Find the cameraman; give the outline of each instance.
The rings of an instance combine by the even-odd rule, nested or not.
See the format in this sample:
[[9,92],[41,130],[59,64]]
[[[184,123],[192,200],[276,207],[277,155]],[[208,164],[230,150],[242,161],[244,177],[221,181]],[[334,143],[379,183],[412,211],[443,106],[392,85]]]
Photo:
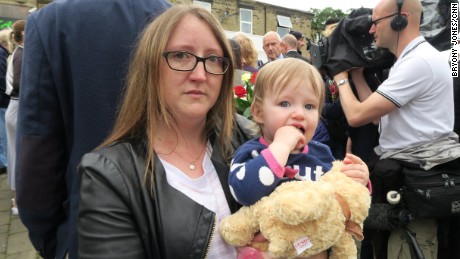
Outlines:
[[[369,33],[373,35],[376,45],[382,48],[387,48],[397,59],[387,79],[379,87],[376,92],[372,93],[363,77],[362,68],[351,70],[350,73],[359,95],[359,101],[354,95],[348,81],[348,71],[344,71],[333,76],[338,87],[342,106],[350,126],[359,126],[372,122],[380,121],[380,130],[379,147],[375,150],[380,152],[380,168],[385,168],[385,158],[393,158],[400,161],[414,162],[411,152],[416,151],[420,153],[429,154],[421,158],[425,165],[424,170],[428,170],[437,165],[453,160],[460,157],[460,146],[458,142],[458,136],[452,131],[454,123],[453,85],[447,61],[420,34],[420,22],[422,11],[422,6],[419,0],[382,0],[375,6],[372,18],[372,26]],[[416,237],[426,259],[437,258],[438,247],[437,232],[437,223],[435,219],[427,219],[417,218],[409,223],[408,228],[416,233]],[[391,231],[388,241],[388,258],[411,258],[409,245],[405,240],[401,229],[396,229]],[[450,140],[448,148],[449,155],[433,153],[433,148],[442,145]],[[376,258],[382,258],[380,254],[376,254]]]

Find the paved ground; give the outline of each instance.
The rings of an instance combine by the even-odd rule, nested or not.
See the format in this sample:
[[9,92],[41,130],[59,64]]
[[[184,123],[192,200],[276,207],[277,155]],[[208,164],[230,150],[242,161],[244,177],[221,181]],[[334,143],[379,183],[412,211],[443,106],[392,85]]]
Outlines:
[[41,258],[36,252],[32,246],[28,238],[28,232],[18,217],[11,214],[11,203],[12,193],[7,183],[6,174],[2,174],[0,177],[0,259],[37,259]]

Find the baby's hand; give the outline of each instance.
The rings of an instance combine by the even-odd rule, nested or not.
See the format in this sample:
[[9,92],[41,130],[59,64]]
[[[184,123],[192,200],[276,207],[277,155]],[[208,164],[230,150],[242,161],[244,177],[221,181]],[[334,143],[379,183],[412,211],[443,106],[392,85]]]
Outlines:
[[[246,246],[247,247],[237,247],[237,259],[273,259],[267,251],[260,251],[254,248]],[[311,259],[327,259],[327,253],[328,252],[324,251],[318,254],[307,258],[308,257],[296,257],[294,258]],[[252,243],[262,242],[266,242],[267,240],[260,232],[259,233],[255,235],[254,240],[253,238]],[[284,258],[277,258],[280,259],[287,259],[283,257]]]
[[[268,257],[264,257],[269,254],[267,252],[259,251],[258,249],[251,247],[248,246],[244,247],[237,247],[237,259],[259,259],[270,258]],[[267,242],[267,240],[259,231],[254,237],[251,243],[256,243],[260,242],[263,243]]]
[[283,126],[276,130],[274,138],[272,142],[269,146],[269,150],[270,150],[273,156],[280,165],[284,167],[286,165],[289,155],[295,150],[302,148],[306,143],[305,137],[300,130],[295,127],[291,126]]
[[297,128],[293,126],[283,126],[278,129],[275,134],[273,142],[281,143],[286,144],[290,151],[298,150],[300,149],[306,145],[306,141],[305,136],[304,136],[302,131],[301,131]]
[[342,168],[341,167],[341,172],[358,182],[364,184],[366,187],[369,181],[369,171],[367,165],[358,157],[354,155],[350,154],[346,154],[346,156],[343,161],[344,164]]

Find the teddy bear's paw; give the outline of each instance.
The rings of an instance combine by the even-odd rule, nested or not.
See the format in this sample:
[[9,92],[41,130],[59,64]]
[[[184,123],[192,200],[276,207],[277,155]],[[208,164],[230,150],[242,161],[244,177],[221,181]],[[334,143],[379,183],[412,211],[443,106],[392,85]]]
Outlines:
[[225,226],[219,228],[219,231],[223,239],[229,244],[233,246],[244,246],[250,243],[254,236],[254,234],[247,232],[243,229],[244,230],[237,230],[233,228],[226,228]]
[[239,211],[222,219],[219,226],[219,231],[224,240],[231,245],[236,246],[244,246],[248,244],[253,240],[254,236],[259,230],[259,226],[257,220],[252,213],[252,210],[248,207],[242,207]]
[[242,226],[231,224],[223,219],[219,227],[219,231],[223,239],[229,244],[233,246],[244,246],[250,243],[254,236],[254,232],[249,230],[249,229],[244,226]]

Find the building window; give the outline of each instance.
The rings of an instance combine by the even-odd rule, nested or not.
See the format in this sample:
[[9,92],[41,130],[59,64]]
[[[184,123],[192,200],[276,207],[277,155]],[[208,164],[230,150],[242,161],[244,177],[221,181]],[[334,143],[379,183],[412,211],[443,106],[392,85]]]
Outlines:
[[277,15],[277,19],[278,25],[277,30],[278,34],[282,37],[290,32],[290,31],[292,27],[292,23],[290,17],[279,15]]
[[240,31],[245,33],[252,34],[252,10],[240,8]]
[[281,38],[286,35],[289,34],[290,30],[289,28],[279,27],[277,27],[277,33],[279,34]]
[[193,3],[194,6],[198,6],[203,8],[209,11],[210,13],[211,11],[211,3],[207,2],[200,1],[196,1],[194,0]]

